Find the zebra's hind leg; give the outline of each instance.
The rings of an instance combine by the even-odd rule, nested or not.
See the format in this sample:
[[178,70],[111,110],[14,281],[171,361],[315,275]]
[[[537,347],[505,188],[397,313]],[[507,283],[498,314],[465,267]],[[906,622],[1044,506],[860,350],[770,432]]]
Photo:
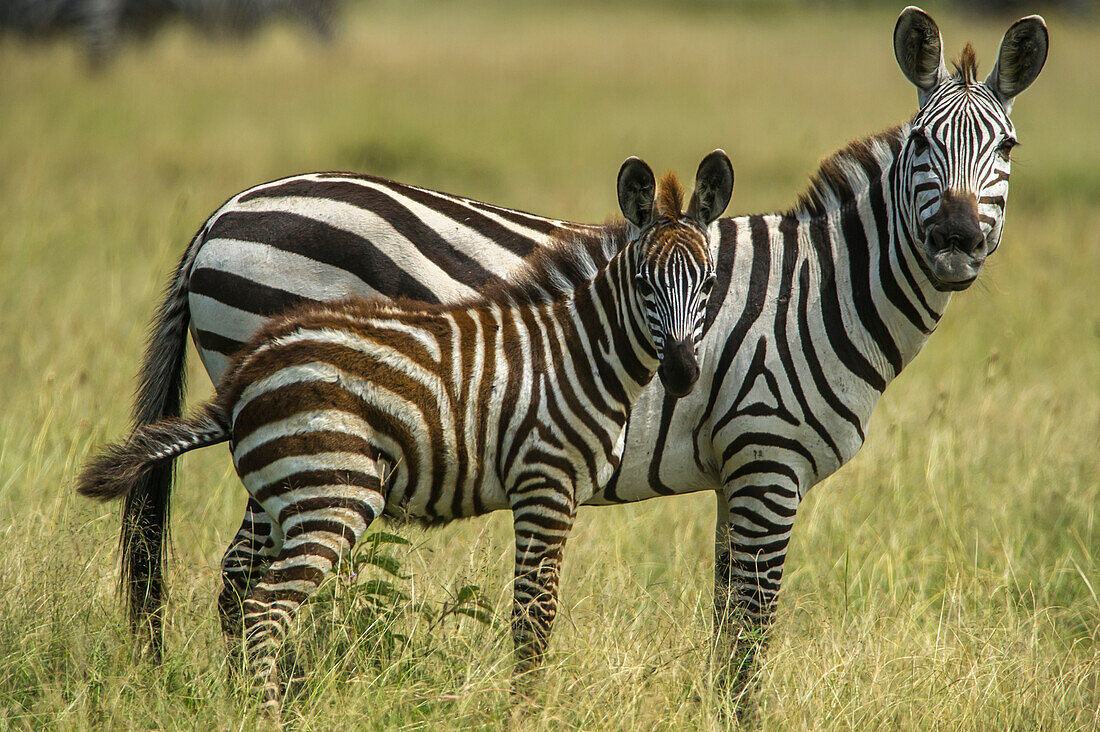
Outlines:
[[247,504],[242,525],[228,547],[222,559],[222,571],[223,587],[218,599],[218,609],[224,636],[228,646],[231,669],[235,671],[240,667],[242,628],[242,604],[281,549],[283,540],[282,530],[266,513],[258,502],[250,497]]
[[557,610],[559,577],[565,544],[575,518],[575,507],[571,492],[559,486],[550,485],[525,490],[512,496],[512,505],[515,535],[515,570],[512,632],[516,657],[514,691],[521,691],[530,684],[543,659]]
[[345,473],[349,482],[336,485],[293,486],[271,501],[281,507],[278,514],[284,540],[277,556],[242,603],[244,635],[248,666],[261,693],[263,708],[273,717],[278,718],[284,693],[278,662],[280,650],[296,611],[317,589],[325,578],[350,551],[374,518],[381,514],[385,503],[377,473]]

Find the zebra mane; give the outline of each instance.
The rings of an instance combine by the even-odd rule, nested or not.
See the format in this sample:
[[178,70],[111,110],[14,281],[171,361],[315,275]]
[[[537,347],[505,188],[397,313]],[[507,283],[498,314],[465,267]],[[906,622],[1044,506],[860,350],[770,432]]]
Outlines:
[[839,208],[854,199],[861,188],[867,185],[867,170],[881,169],[884,158],[900,147],[903,126],[899,125],[851,142],[823,160],[818,169],[811,177],[807,190],[801,194],[794,207],[784,213],[788,216],[818,216]]
[[549,304],[573,293],[579,286],[592,279],[630,240],[630,228],[626,221],[619,220],[594,231],[571,231],[558,235],[555,240],[528,257],[525,266],[509,278],[486,288],[476,297],[462,304],[466,306],[475,305],[481,301],[498,303]]
[[[809,215],[818,216],[835,209],[854,198],[857,192],[852,181],[864,181],[867,171],[880,168],[887,150],[896,150],[901,143],[903,125],[898,125],[877,133],[850,141],[847,145],[822,160],[817,171],[811,177],[807,190],[801,194],[795,206],[784,213],[790,216]],[[958,58],[952,62],[955,72],[949,81],[968,88],[979,83],[977,73],[977,56],[971,44],[967,43]]]
[[[429,314],[492,305],[553,304],[576,292],[581,285],[593,279],[608,262],[631,241],[635,227],[622,218],[599,227],[570,230],[557,234],[551,242],[528,257],[523,267],[508,278],[488,284],[476,294],[450,303],[430,303],[401,297],[390,300],[370,299],[354,296],[336,302],[309,302],[290,307],[255,335],[243,352],[248,352],[273,335],[277,337],[300,324],[301,319],[336,317],[360,318],[400,313]],[[679,216],[684,191],[675,174],[670,172],[662,176],[654,206],[655,215]]]
[[657,216],[661,216],[675,220],[680,217],[683,209],[684,188],[674,171],[669,171],[662,175],[658,187],[658,193],[655,203]]
[[[366,298],[354,295],[337,301],[309,301],[290,306],[279,315],[273,318],[238,351],[238,355],[250,353],[269,340],[281,338],[300,328],[324,327],[333,321],[347,322],[378,317],[409,315],[428,315],[499,304],[552,304],[575,292],[579,287],[593,278],[630,240],[632,229],[627,222],[619,220],[592,231],[574,231],[560,235],[552,242],[529,257],[525,266],[513,276],[486,286],[476,294],[453,302],[429,303],[405,297],[399,297],[391,300]],[[223,382],[228,382],[234,368],[223,377]]]
[[971,44],[967,43],[960,55],[960,57],[952,62],[957,80],[966,86],[969,87],[978,83],[977,70],[977,61],[976,54]]
[[[571,231],[558,235],[554,241],[528,258],[525,266],[513,276],[498,285],[486,289],[480,297],[492,302],[517,302],[523,304],[549,304],[573,293],[580,286],[591,279],[629,242],[632,228],[626,221],[621,219],[603,227],[598,231]],[[683,211],[684,188],[674,171],[668,171],[660,178],[654,203],[655,216],[677,220]],[[476,299],[467,304],[478,304]]]

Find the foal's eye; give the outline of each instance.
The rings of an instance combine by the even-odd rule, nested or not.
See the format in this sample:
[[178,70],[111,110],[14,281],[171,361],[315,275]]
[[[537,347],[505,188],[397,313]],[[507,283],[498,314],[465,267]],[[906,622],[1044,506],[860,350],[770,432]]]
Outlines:
[[700,291],[702,295],[709,295],[709,294],[713,288],[716,278],[714,274],[710,274],[701,284]]
[[1018,145],[1017,141],[1011,138],[1006,137],[998,147],[997,149],[997,153],[1004,161],[1009,161],[1012,149]]

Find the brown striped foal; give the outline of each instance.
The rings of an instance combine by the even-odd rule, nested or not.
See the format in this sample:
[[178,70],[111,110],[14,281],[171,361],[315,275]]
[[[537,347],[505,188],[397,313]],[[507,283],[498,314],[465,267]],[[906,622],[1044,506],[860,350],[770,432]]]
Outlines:
[[[556,611],[561,557],[577,508],[610,480],[622,455],[627,417],[634,401],[657,372],[670,394],[687,395],[698,376],[697,348],[714,273],[707,228],[728,206],[734,170],[724,152],[715,150],[700,163],[693,197],[683,213],[681,186],[673,174],[665,175],[657,192],[652,170],[636,157],[625,161],[618,178],[618,202],[628,222],[591,235],[573,234],[541,253],[515,280],[462,304],[446,306],[356,300],[303,306],[274,321],[240,350],[212,401],[192,417],[145,425],[92,461],[80,477],[79,492],[102,499],[119,498],[159,462],[195,448],[229,440],[237,471],[249,492],[254,531],[245,534],[251,551],[227,553],[226,584],[219,603],[229,633],[243,632],[248,663],[263,691],[263,703],[277,715],[283,693],[276,653],[295,613],[376,519],[383,514],[441,522],[507,508],[513,512],[516,543],[513,630],[519,673],[535,669],[544,653]],[[235,557],[250,557],[247,566],[231,566]]]

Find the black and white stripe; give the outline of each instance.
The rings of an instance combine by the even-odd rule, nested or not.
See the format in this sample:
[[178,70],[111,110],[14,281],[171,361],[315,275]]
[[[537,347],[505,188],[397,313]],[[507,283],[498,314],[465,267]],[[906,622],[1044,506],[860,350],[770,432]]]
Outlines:
[[[907,124],[852,144],[826,161],[797,206],[788,212],[721,219],[710,230],[717,277],[703,328],[701,381],[690,397],[677,400],[651,385],[634,406],[623,462],[613,481],[587,503],[610,504],[702,490],[718,490],[715,599],[716,631],[721,638],[756,640],[773,612],[794,517],[803,494],[851,458],[864,441],[868,420],[883,390],[917,354],[943,314],[953,290],[965,288],[1000,241],[1008,183],[1008,152],[1016,138],[1008,116],[1013,98],[1033,81],[1046,59],[1046,30],[1038,15],[1017,21],[1004,37],[996,66],[984,83],[974,80],[972,53],[953,74],[946,71],[937,27],[928,15],[911,7],[900,16],[894,39],[899,65],[918,88],[920,109]],[[365,176],[318,174],[268,183],[238,195],[212,216],[184,260],[179,278],[190,281],[170,297],[185,297],[203,362],[215,380],[224,370],[225,354],[256,331],[271,313],[296,301],[326,299],[352,293],[452,301],[503,276],[527,255],[573,225]],[[171,323],[161,319],[152,339],[177,337]],[[253,538],[247,518],[239,536],[245,543]],[[160,388],[173,390],[178,381],[166,380]]]

